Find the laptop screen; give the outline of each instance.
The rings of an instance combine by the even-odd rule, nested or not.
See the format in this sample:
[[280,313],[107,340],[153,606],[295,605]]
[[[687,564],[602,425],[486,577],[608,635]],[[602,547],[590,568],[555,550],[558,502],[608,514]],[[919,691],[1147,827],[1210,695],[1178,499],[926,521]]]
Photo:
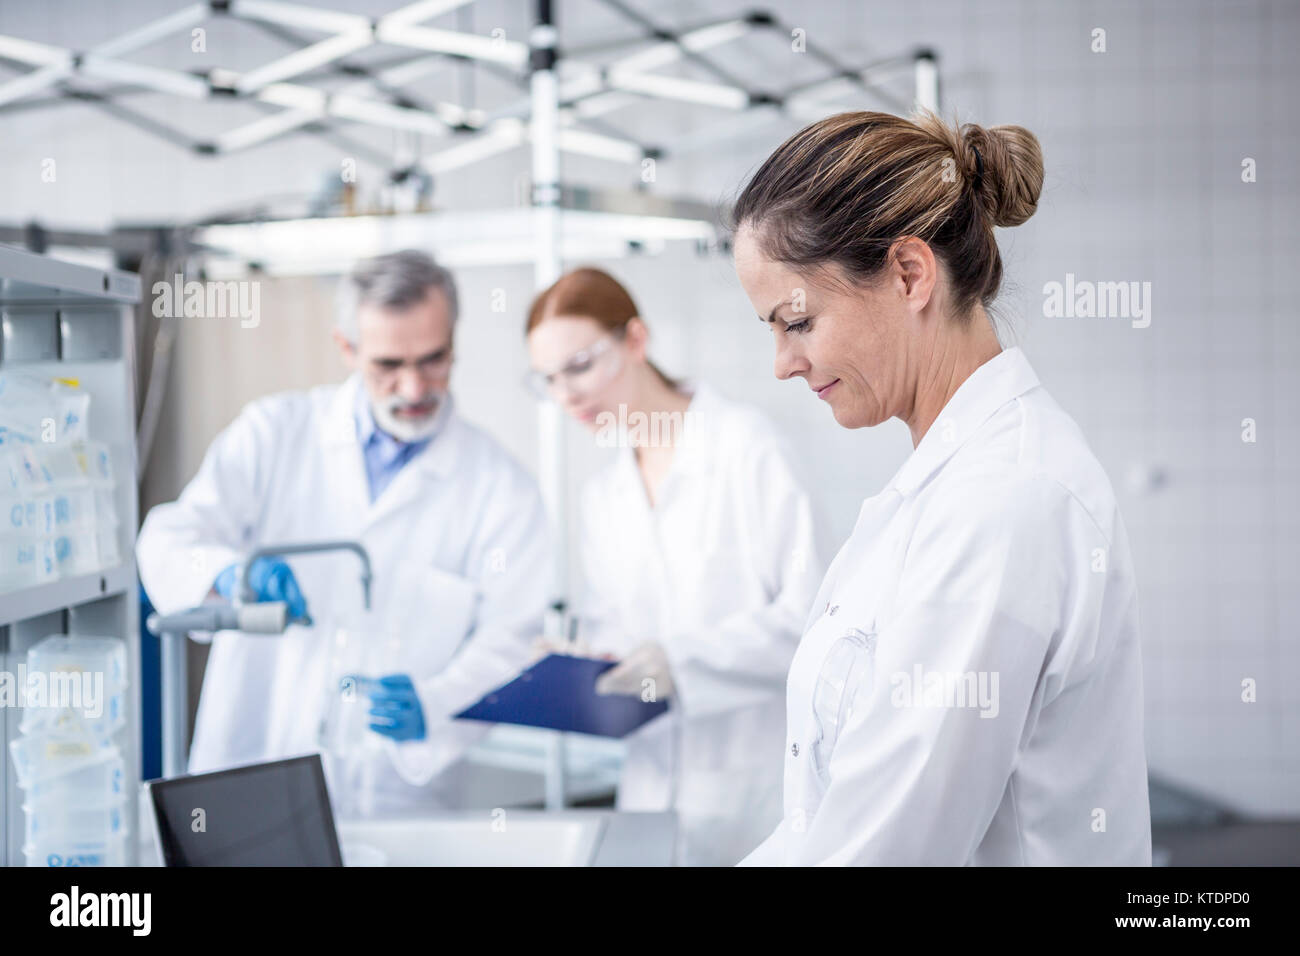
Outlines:
[[316,754],[216,772],[155,781],[149,785],[163,861],[166,866],[342,866],[342,860],[320,756]]

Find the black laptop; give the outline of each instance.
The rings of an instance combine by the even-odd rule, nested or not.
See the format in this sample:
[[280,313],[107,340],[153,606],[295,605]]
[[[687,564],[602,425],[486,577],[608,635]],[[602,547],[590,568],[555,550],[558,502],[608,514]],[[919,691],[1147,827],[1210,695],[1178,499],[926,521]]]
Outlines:
[[150,781],[146,786],[152,805],[157,845],[164,866],[343,866],[342,857],[320,756],[314,754],[285,760],[249,765],[223,771]]

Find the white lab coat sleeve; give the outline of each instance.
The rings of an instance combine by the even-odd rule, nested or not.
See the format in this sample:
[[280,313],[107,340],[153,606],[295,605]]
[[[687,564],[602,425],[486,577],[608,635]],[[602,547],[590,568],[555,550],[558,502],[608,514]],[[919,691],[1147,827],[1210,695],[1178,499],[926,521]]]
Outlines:
[[467,553],[467,569],[479,592],[474,622],[459,650],[440,672],[417,681],[417,690],[426,720],[426,739],[397,744],[396,766],[407,782],[420,786],[462,755],[466,746],[485,732],[484,724],[454,720],[452,716],[518,675],[533,660],[532,643],[540,635],[552,584],[552,554],[545,510],[535,481],[513,462],[502,468]]
[[[970,861],[1008,790],[1019,750],[1033,725],[1041,700],[1036,688],[1052,642],[1068,624],[1075,595],[1087,586],[1088,562],[1097,532],[1081,506],[1053,479],[1016,473],[974,480],[962,494],[924,503],[908,546],[891,611],[878,632],[870,679],[858,683],[851,709],[830,755],[827,786],[801,832],[791,832],[789,807],[786,822],[791,864],[964,865]],[[879,587],[879,582],[863,580],[861,588]]]
[[146,593],[160,613],[167,614],[198,605],[209,595],[216,576],[226,567],[241,560],[256,539],[260,505],[265,500],[277,437],[276,419],[286,417],[272,397],[251,403],[212,441],[197,472],[175,502],[157,505],[149,512],[138,537],[136,551],[139,574]]
[[825,568],[817,542],[812,502],[792,467],[784,446],[773,439],[748,444],[735,490],[744,512],[741,523],[751,534],[739,543],[739,553],[717,556],[716,560],[755,566],[767,589],[767,599],[731,614],[710,626],[660,636],[667,654],[678,705],[692,718],[774,701],[782,696],[791,661]]

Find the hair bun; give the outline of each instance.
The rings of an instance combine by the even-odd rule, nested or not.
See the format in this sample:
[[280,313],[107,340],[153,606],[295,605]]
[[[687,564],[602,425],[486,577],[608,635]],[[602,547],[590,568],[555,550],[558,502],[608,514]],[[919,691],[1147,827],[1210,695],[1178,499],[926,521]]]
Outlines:
[[993,227],[1018,225],[1035,212],[1043,181],[1042,155],[1036,138],[1020,126],[983,127],[943,121],[933,110],[918,108],[910,118],[874,111],[851,111],[827,116],[792,135],[766,159],[741,192],[728,217],[733,229],[762,257],[799,271],[834,267],[854,282],[872,282],[891,266],[898,239],[914,237],[926,242],[947,267],[949,313],[967,322],[977,306],[994,302],[1002,279],[1002,259]]
[[1021,126],[1007,125],[986,128],[973,124],[964,124],[961,129],[962,140],[967,148],[969,174],[973,177],[979,201],[994,226],[1009,227],[1023,223],[1035,213],[1043,184],[1043,160],[1039,141],[1030,131]]

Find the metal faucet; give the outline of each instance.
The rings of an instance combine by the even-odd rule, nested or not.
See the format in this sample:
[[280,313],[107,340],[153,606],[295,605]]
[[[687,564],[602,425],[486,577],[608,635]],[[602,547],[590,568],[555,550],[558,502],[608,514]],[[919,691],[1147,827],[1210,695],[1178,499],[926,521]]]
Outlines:
[[246,603],[256,601],[257,596],[249,581],[250,568],[255,560],[261,557],[322,552],[340,550],[348,550],[354,552],[362,563],[361,583],[362,583],[365,610],[371,610],[371,588],[372,580],[371,563],[368,553],[361,544],[351,541],[324,541],[295,544],[279,544],[256,548],[248,555],[242,567],[238,590],[240,600]]
[[161,641],[163,767],[165,777],[175,777],[185,772],[187,746],[185,728],[187,675],[186,670],[185,635],[191,630],[212,631],[233,629],[251,633],[282,634],[288,622],[286,605],[282,602],[256,603],[256,595],[249,583],[249,568],[256,558],[274,555],[310,553],[334,550],[350,550],[357,554],[362,564],[362,583],[366,610],[370,611],[372,574],[368,553],[359,543],[344,541],[327,542],[276,545],[256,549],[248,555],[241,572],[238,589],[241,604],[236,606],[214,601],[170,615],[151,614],[146,625],[151,632],[165,639]]

